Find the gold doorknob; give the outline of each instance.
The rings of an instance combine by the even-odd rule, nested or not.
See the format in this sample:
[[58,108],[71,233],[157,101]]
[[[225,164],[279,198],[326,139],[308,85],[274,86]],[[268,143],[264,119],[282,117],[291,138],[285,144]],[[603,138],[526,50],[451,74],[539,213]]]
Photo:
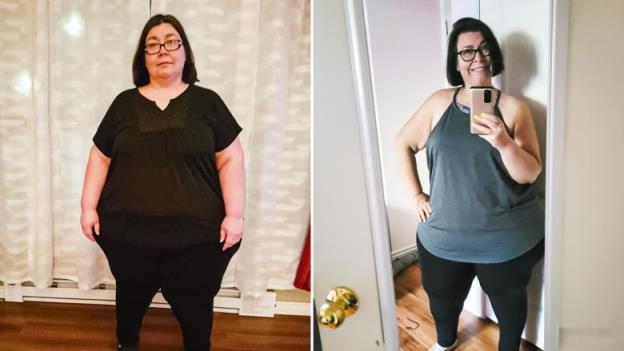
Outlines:
[[359,299],[356,293],[352,289],[345,287],[337,287],[329,291],[325,302],[320,306],[318,320],[320,325],[332,329],[339,327],[344,321],[348,317],[356,313],[359,307]]

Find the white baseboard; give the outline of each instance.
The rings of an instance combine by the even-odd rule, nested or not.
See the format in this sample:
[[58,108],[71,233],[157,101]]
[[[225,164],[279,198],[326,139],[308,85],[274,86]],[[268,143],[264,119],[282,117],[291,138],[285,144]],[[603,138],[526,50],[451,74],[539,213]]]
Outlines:
[[[115,305],[115,293],[114,286],[108,285],[100,289],[83,290],[78,288],[76,283],[63,281],[55,283],[53,287],[41,289],[30,286],[7,284],[0,286],[0,298],[8,302],[36,301],[41,302]],[[267,292],[266,296],[259,299],[242,298],[239,290],[231,288],[220,290],[214,301],[214,311],[219,312],[232,313],[249,316],[270,317],[276,314],[287,315],[310,316],[310,302],[280,301],[276,299],[276,293],[271,291]],[[159,291],[154,298],[150,307],[163,308],[171,308]]]

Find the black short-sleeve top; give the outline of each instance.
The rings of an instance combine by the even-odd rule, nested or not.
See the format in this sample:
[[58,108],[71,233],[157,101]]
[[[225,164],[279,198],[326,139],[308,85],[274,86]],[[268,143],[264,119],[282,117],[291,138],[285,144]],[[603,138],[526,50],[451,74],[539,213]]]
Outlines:
[[152,101],[140,94],[137,88],[124,91],[115,98],[104,117],[93,139],[97,148],[111,160],[106,179],[97,207],[100,220],[100,235],[114,240],[145,247],[180,247],[205,242],[218,242],[220,226],[225,214],[225,210],[216,163],[216,153],[230,145],[242,130],[221,98],[214,91],[190,84],[185,91],[170,101],[163,111]]

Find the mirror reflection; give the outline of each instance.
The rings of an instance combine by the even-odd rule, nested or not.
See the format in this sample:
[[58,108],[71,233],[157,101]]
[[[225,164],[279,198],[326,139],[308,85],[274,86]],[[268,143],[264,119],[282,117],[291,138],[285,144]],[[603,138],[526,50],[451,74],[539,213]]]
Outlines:
[[384,186],[391,241],[399,333],[403,349],[449,350],[453,348],[488,350],[536,350],[543,348],[542,261],[544,246],[544,167],[548,73],[548,4],[531,1],[520,6],[509,1],[443,1],[439,3],[424,1],[393,3],[366,1],[367,21]]

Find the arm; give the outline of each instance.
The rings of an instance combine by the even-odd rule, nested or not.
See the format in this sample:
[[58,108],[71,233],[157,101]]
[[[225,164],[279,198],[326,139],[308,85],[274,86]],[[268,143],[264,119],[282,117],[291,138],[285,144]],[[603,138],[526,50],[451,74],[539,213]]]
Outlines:
[[99,217],[96,210],[100,195],[106,179],[111,159],[100,152],[95,145],[91,148],[87,165],[81,200],[81,227],[84,234],[90,240],[94,240],[92,229],[95,228],[95,234],[99,235],[100,230],[99,225]]
[[510,114],[510,120],[514,121],[513,126],[513,137],[508,134],[505,127],[497,117],[488,114],[484,114],[479,121],[485,124],[487,127],[477,125],[479,130],[484,133],[481,137],[485,139],[498,149],[501,155],[504,164],[511,177],[517,182],[521,184],[533,183],[539,175],[542,169],[538,140],[532,116],[527,104],[516,99],[512,99],[508,104],[506,113]]
[[430,133],[435,107],[442,97],[439,91],[433,95],[417,110],[400,130],[395,139],[395,154],[397,161],[399,174],[407,186],[410,197],[416,204],[418,217],[420,222],[425,222],[427,218],[431,215],[431,207],[429,203],[429,196],[423,192],[421,183],[418,174],[416,161],[414,155],[420,150],[424,148]]
[[226,215],[221,226],[220,241],[226,241],[223,247],[223,251],[236,244],[241,239],[243,226],[243,219],[245,203],[245,182],[244,155],[240,141],[237,137],[230,145],[223,150],[216,153],[216,163],[225,206]]

